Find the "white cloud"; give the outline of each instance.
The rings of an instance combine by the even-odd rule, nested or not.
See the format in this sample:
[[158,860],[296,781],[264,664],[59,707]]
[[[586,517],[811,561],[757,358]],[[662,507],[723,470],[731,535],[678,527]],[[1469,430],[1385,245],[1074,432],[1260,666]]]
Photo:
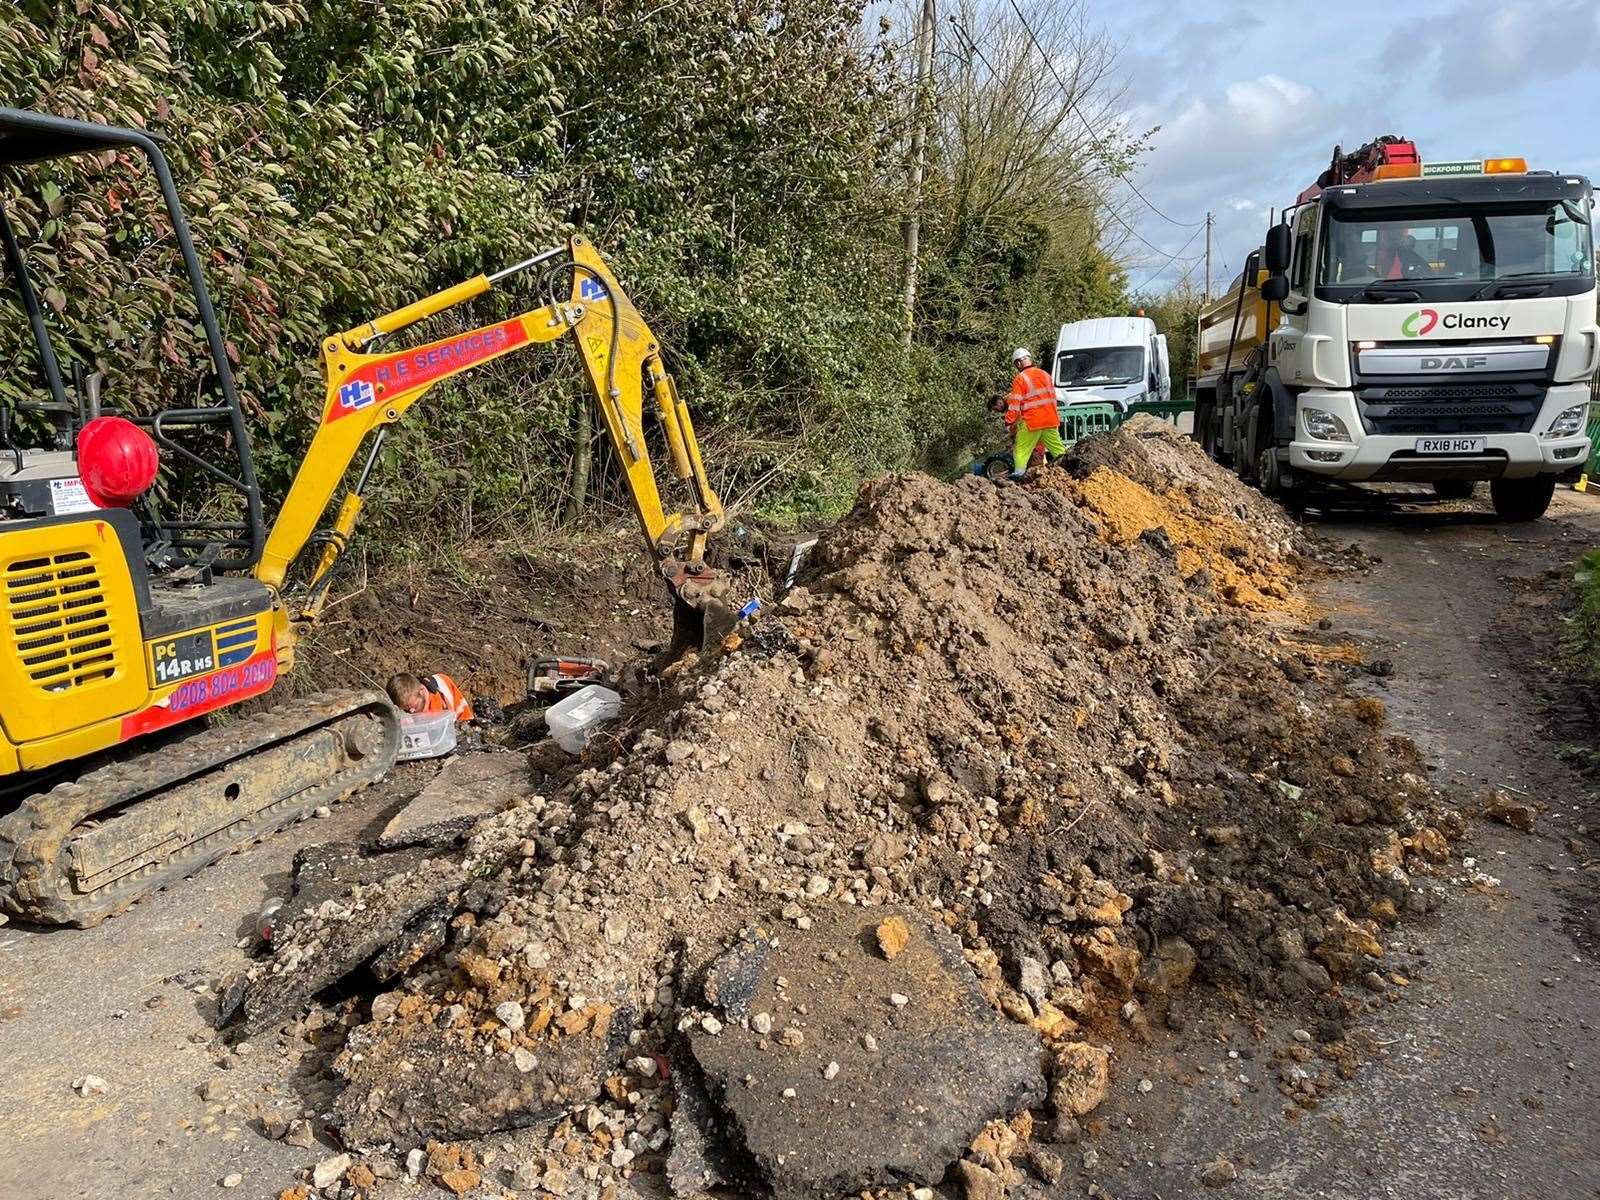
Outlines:
[[1408,60],[1429,65],[1435,92],[1448,99],[1467,99],[1516,90],[1528,84],[1556,79],[1593,66],[1600,55],[1600,7],[1591,0],[1466,0],[1443,12],[1404,22],[1389,35],[1385,57],[1391,62]]
[[1216,180],[1220,170],[1237,167],[1252,157],[1257,159],[1326,123],[1331,106],[1312,86],[1269,73],[1256,79],[1227,83],[1219,92],[1195,96],[1164,121],[1159,109],[1140,106],[1129,115],[1133,127],[1162,126],[1150,141],[1152,149],[1143,176],[1156,186],[1180,189],[1197,180]]
[[[1141,106],[1129,114],[1135,128],[1160,124],[1138,176],[1138,184],[1163,210],[1184,221],[1200,220],[1207,211],[1213,212],[1213,286],[1221,289],[1238,271],[1248,250],[1261,242],[1272,209],[1290,200],[1320,169],[1322,152],[1307,160],[1305,146],[1331,145],[1343,108],[1308,83],[1269,73],[1251,79],[1221,81],[1209,92],[1188,96],[1164,120],[1159,105]],[[1203,264],[1191,261],[1202,253],[1203,242],[1196,241],[1170,266],[1158,272],[1153,286],[1169,285],[1187,273],[1197,284],[1203,279]],[[1146,214],[1138,222],[1140,233],[1155,245],[1177,248],[1188,234]],[[1132,239],[1122,250],[1132,265],[1133,282],[1141,283],[1160,266],[1162,258]]]
[[[1091,18],[1103,21],[1122,52],[1129,129],[1160,127],[1134,178],[1158,208],[1184,223],[1214,212],[1215,282],[1223,284],[1222,262],[1235,274],[1248,250],[1259,243],[1272,209],[1291,202],[1326,164],[1335,142],[1351,148],[1387,132],[1415,138],[1427,158],[1521,153],[1536,167],[1594,173],[1596,144],[1587,115],[1600,91],[1600,1],[1577,0],[1361,0],[1248,8],[1232,0],[1219,0],[1198,10],[1161,0],[1091,3]],[[1168,223],[1125,193],[1124,214],[1161,255],[1128,238],[1122,248],[1135,282],[1144,281],[1194,230]],[[1197,240],[1157,279],[1157,288],[1178,278],[1201,244]]]

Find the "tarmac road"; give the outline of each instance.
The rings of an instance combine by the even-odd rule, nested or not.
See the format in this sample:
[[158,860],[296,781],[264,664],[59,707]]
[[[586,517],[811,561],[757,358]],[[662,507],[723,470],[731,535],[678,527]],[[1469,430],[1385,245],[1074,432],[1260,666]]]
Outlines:
[[[1090,1183],[1120,1198],[1207,1195],[1330,1200],[1546,1200],[1600,1196],[1600,972],[1597,925],[1600,872],[1583,861],[1600,853],[1600,796],[1555,751],[1567,732],[1551,730],[1538,703],[1557,610],[1547,605],[1559,581],[1518,586],[1600,544],[1600,499],[1560,490],[1548,519],[1531,525],[1499,525],[1484,512],[1441,511],[1323,520],[1319,529],[1383,559],[1370,573],[1340,578],[1326,597],[1335,627],[1367,643],[1368,658],[1389,658],[1396,673],[1372,684],[1397,727],[1424,746],[1437,783],[1463,805],[1499,785],[1550,806],[1531,835],[1477,822],[1461,850],[1500,883],[1486,893],[1455,883],[1439,916],[1404,929],[1389,957],[1414,982],[1362,1023],[1374,1055],[1356,1076],[1298,1121],[1287,1120],[1273,1050],[1291,1039],[1288,1027],[1268,1028],[1261,1039],[1236,1023],[1206,1017],[1120,1062],[1094,1171],[1075,1170],[1082,1147],[1072,1150],[1060,1195],[1082,1195]],[[1238,1179],[1216,1191],[1200,1184],[1199,1172],[1220,1153],[1236,1165]],[[1141,1076],[1156,1085],[1147,1095],[1134,1090]]]
[[[239,941],[249,935],[264,901],[285,892],[294,851],[316,842],[359,839],[372,833],[425,781],[432,764],[403,765],[381,784],[333,808],[330,818],[308,820],[203,871],[90,930],[0,927],[0,1183],[4,1200],[123,1200],[216,1193],[246,1200],[277,1197],[301,1168],[336,1152],[330,1147],[300,1148],[264,1139],[249,1120],[246,1107],[282,1069],[249,1054],[226,1058],[213,1043],[214,983],[250,960]],[[72,1081],[90,1073],[107,1081],[104,1096],[82,1098],[71,1090]],[[199,1093],[209,1080],[224,1081],[218,1100],[208,1103]],[[236,1172],[244,1177],[235,1190],[220,1191],[220,1180]]]

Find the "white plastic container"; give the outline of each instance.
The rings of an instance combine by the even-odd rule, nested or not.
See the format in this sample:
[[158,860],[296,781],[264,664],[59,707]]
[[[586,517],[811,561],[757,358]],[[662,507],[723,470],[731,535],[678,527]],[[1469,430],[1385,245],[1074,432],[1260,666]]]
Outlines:
[[441,757],[455,750],[457,738],[456,717],[452,711],[429,713],[403,713],[400,718],[400,744],[396,759],[400,761]]
[[621,696],[615,690],[599,685],[588,685],[547,709],[545,716],[548,729],[563,751],[573,754],[580,753],[586,745],[594,729],[604,722],[615,719],[621,712]]

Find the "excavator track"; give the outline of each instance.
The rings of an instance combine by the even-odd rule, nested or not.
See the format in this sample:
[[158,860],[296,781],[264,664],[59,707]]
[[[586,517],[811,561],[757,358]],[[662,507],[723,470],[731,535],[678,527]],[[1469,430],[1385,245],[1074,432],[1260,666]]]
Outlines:
[[108,765],[24,799],[16,810],[0,818],[0,908],[21,919],[42,924],[90,927],[155,891],[381,778],[395,762],[399,739],[398,716],[386,697],[374,692],[321,693],[187,738],[171,746]]

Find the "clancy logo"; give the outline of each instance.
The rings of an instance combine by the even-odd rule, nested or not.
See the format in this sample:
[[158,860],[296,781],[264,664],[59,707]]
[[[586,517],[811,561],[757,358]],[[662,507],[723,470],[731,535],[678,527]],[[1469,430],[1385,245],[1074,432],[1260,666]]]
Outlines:
[[1503,332],[1509,327],[1510,315],[1479,315],[1454,312],[1446,314],[1442,319],[1436,310],[1424,307],[1409,314],[1402,323],[1401,332],[1405,337],[1414,338],[1428,335],[1436,326],[1448,331],[1465,330],[1491,330]]
[[1401,329],[1403,336],[1410,337],[1422,336],[1432,331],[1438,322],[1438,313],[1429,307],[1415,311],[1407,316],[1402,324]]

